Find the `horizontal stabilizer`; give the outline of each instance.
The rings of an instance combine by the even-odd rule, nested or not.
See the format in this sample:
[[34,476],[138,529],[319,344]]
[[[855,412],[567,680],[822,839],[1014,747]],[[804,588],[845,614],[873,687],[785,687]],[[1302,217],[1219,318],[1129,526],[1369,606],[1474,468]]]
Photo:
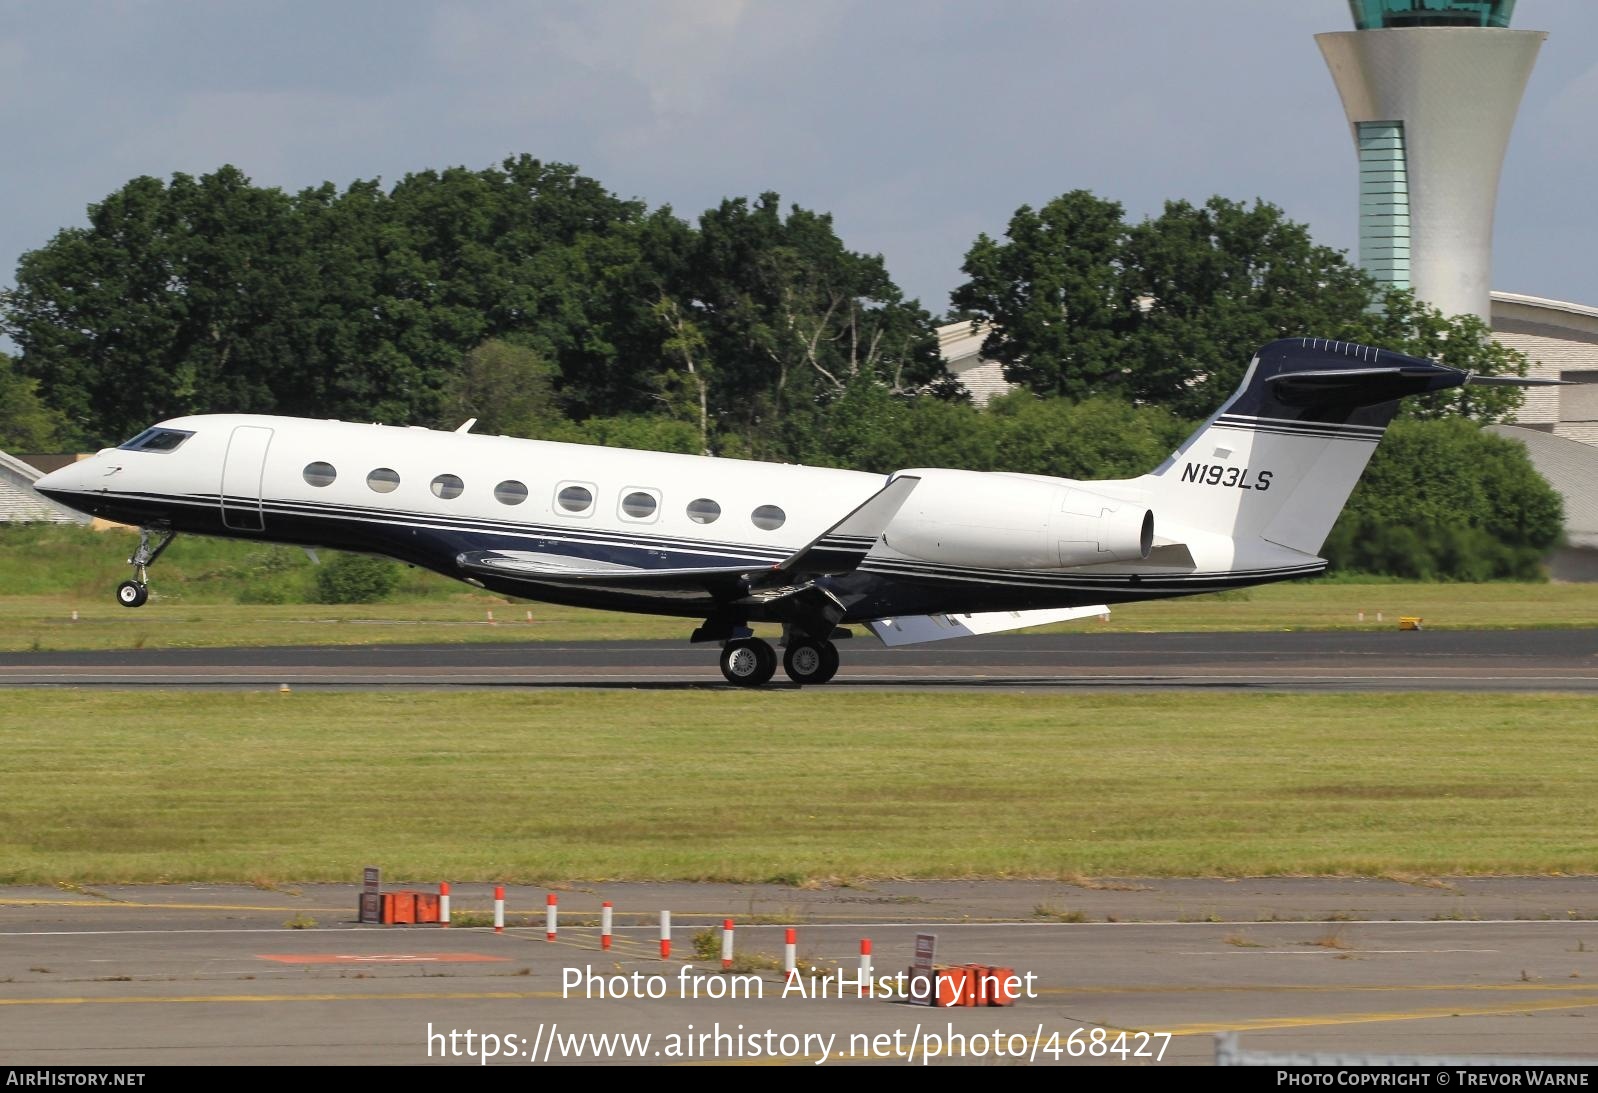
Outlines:
[[1571,381],[1548,378],[1523,377],[1519,376],[1479,375],[1472,373],[1469,378],[1468,386],[1501,386],[1528,387],[1572,385]]
[[1106,615],[1110,612],[1106,605],[1088,607],[960,614],[940,614],[884,618],[868,621],[865,625],[886,645],[891,647],[988,634]]
[[1291,407],[1327,403],[1346,406],[1368,406],[1408,396],[1460,386],[1469,381],[1470,373],[1426,362],[1402,365],[1283,372],[1265,379],[1266,388],[1280,402]]

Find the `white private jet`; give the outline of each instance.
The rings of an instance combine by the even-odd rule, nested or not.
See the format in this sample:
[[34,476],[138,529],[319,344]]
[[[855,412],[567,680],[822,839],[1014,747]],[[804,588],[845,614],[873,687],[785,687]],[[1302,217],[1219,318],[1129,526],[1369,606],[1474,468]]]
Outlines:
[[1313,338],[1273,341],[1257,353],[1237,393],[1159,468],[1135,479],[1085,482],[1036,475],[910,468],[889,475],[469,434],[470,421],[454,432],[256,415],[176,417],[35,482],[37,491],[77,510],[142,528],[132,578],[117,589],[118,602],[137,608],[148,600],[147,570],[178,531],[384,554],[513,597],[702,619],[690,640],[721,643],[720,670],[733,684],[758,686],[773,678],[779,657],[750,624],[781,624],[785,673],[798,684],[824,684],[836,673],[844,624],[863,624],[889,646],[998,631],[1105,613],[1112,603],[1194,594],[1317,574],[1328,564],[1316,555],[1395,411],[1398,398],[1471,383],[1536,382],[1483,377],[1386,350]]

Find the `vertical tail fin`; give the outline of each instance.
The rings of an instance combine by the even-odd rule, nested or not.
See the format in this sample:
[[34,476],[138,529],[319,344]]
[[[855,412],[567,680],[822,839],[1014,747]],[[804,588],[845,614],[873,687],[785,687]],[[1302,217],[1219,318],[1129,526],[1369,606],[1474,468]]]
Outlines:
[[1391,351],[1349,343],[1305,338],[1276,340],[1257,352],[1237,392],[1160,467],[1142,480],[1162,521],[1235,539],[1259,538],[1310,555],[1318,552],[1403,397],[1468,383],[1469,373]]

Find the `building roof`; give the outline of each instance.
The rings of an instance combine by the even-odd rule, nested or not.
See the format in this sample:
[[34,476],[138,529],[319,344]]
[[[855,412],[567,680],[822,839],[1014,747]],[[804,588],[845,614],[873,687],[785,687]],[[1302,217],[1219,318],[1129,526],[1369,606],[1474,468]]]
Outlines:
[[1496,304],[1500,303],[1518,305],[1548,311],[1556,311],[1589,319],[1598,319],[1598,307],[1522,294],[1512,293],[1494,290],[1490,294],[1491,301]]
[[36,493],[30,484],[41,476],[38,469],[0,450],[0,523],[89,523],[89,518],[62,507]]

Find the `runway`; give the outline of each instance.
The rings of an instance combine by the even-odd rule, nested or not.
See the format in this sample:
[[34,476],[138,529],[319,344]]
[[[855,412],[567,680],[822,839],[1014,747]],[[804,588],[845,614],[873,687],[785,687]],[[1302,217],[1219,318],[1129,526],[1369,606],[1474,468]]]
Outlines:
[[[508,929],[353,926],[354,886],[277,890],[222,885],[0,890],[0,1065],[138,1066],[217,1063],[477,1064],[483,1034],[493,1035],[494,1063],[709,1062],[723,1064],[933,1063],[1146,1065],[1214,1062],[1216,1033],[1239,1032],[1245,1051],[1591,1060],[1598,991],[1598,882],[1591,878],[1157,880],[1119,878],[1076,884],[1053,882],[890,882],[841,888],[620,884],[560,890],[557,940],[545,939],[545,889],[508,889]],[[938,963],[977,962],[1011,968],[1024,981],[1014,1007],[933,1009],[816,986],[857,971],[861,938],[873,941],[873,977],[893,975],[910,963],[916,933],[935,934]],[[733,998],[716,956],[695,955],[694,935],[734,919],[741,994]],[[796,995],[776,969],[787,927],[796,928],[802,968],[816,970]],[[457,886],[454,907],[482,923],[492,892],[481,884]],[[616,905],[615,945],[603,952],[595,926],[601,899]],[[675,946],[669,961],[659,955],[658,910],[673,910]]]
[[[1065,690],[1346,692],[1367,691],[1441,691],[1584,692],[1598,690],[1598,629],[1507,631],[1400,631],[1002,635],[890,649],[865,636],[839,643],[844,664],[831,689]],[[17,653],[0,654],[0,687],[195,688],[319,687],[344,689],[591,688],[729,688],[715,666],[715,646],[668,642],[519,643],[386,645]],[[793,688],[780,673],[771,686]]]

